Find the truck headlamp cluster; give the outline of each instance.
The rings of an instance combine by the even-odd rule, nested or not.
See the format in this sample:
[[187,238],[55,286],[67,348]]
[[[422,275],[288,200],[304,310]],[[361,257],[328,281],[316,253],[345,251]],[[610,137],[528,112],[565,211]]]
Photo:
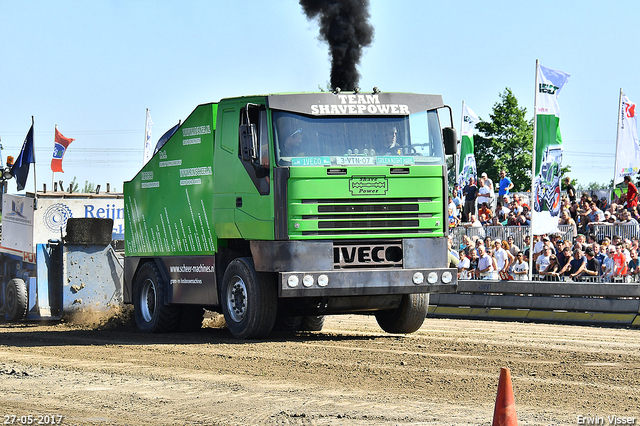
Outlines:
[[[329,276],[325,274],[316,275],[312,273],[299,273],[296,275],[295,273],[286,277],[286,283],[289,288],[297,288],[301,286],[304,288],[311,288],[315,286],[323,288],[329,286]],[[426,285],[449,284],[453,281],[454,277],[452,272],[447,270],[443,271],[414,271],[411,277],[412,283],[415,285]]]
[[299,278],[297,276],[293,275],[291,275],[290,277],[289,275],[287,282],[289,286],[290,287],[294,288],[298,286],[299,282]]
[[306,288],[313,286],[314,282],[314,280],[313,276],[309,275],[305,275],[303,278],[303,283],[304,287],[308,287]]
[[328,285],[329,281],[329,279],[327,275],[323,274],[318,277],[318,284],[320,287],[324,287]]
[[320,287],[326,287],[329,283],[329,278],[326,274],[322,274],[317,277],[317,279],[311,274],[306,274],[301,277],[297,275],[289,275],[287,279],[287,284],[290,288],[294,288],[298,287],[301,281],[303,286],[306,288],[311,288],[316,284]]

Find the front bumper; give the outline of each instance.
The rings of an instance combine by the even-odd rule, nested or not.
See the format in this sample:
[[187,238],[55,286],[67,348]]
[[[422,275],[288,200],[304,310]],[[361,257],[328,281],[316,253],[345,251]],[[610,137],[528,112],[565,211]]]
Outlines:
[[420,268],[416,269],[366,269],[296,272],[279,272],[279,297],[285,298],[294,297],[321,297],[375,295],[426,293],[452,293],[457,291],[457,270],[449,268]]

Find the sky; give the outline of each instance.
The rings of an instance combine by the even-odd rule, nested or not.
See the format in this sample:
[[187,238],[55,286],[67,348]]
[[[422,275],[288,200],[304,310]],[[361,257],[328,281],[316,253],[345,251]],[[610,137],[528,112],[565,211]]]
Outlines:
[[[82,190],[86,182],[122,192],[123,182],[132,179],[142,166],[146,108],[151,112],[153,144],[179,120],[184,120],[197,105],[235,96],[288,92],[317,91],[330,81],[330,60],[327,45],[318,38],[318,22],[308,20],[296,0],[184,0],[179,2],[160,0],[0,0],[0,132],[3,165],[7,155],[17,157],[34,116],[37,189],[62,179],[65,189],[74,178]],[[529,2],[493,1],[370,0],[370,22],[375,32],[372,44],[364,49],[359,68],[363,93],[377,85],[380,90],[440,94],[453,111],[455,128],[460,132],[462,101],[486,121],[505,88],[511,89],[530,119],[533,115],[536,58],[542,65],[572,74],[560,95],[560,125],[564,146],[564,164],[572,166],[570,176],[585,186],[590,182],[608,183],[613,177],[619,97],[621,87],[632,102],[640,102],[640,53],[638,48],[639,0],[622,0],[615,2],[562,0]],[[52,174],[50,166],[56,125],[62,134],[75,140],[65,153],[62,173]],[[33,167],[25,190],[34,191]],[[9,181],[9,193],[16,193],[15,180]]]

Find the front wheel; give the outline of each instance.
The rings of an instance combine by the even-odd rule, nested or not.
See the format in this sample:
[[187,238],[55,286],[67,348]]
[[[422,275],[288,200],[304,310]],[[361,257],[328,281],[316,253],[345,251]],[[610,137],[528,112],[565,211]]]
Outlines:
[[179,307],[171,305],[165,305],[164,302],[167,289],[167,284],[162,277],[157,266],[154,262],[146,262],[139,271],[135,281],[133,292],[134,315],[136,326],[140,331],[148,333],[161,333],[175,331],[179,325],[180,317],[180,312]]
[[266,337],[272,330],[276,319],[277,307],[277,290],[275,281],[271,275],[264,273],[256,273],[252,258],[239,258],[233,260],[226,269],[221,287],[221,304],[227,326],[234,337],[241,339],[252,339]]
[[25,283],[22,279],[14,278],[9,281],[5,290],[5,318],[10,321],[17,321],[21,320],[26,316],[28,304],[27,288]]
[[403,334],[413,333],[421,327],[425,319],[428,310],[429,298],[429,294],[411,294],[407,295],[403,295],[400,305],[396,309],[376,312],[375,316],[378,323],[381,328],[388,333]]

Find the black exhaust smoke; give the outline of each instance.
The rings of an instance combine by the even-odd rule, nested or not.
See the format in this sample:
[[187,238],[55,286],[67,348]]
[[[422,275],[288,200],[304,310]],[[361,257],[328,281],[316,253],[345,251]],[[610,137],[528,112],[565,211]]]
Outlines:
[[360,75],[357,69],[362,53],[363,47],[369,46],[373,39],[374,31],[372,26],[368,23],[369,15],[369,0],[298,0],[309,20],[318,17],[320,29],[320,38],[329,44],[331,58],[331,85],[333,89],[338,87],[343,90],[352,91],[357,87]]

